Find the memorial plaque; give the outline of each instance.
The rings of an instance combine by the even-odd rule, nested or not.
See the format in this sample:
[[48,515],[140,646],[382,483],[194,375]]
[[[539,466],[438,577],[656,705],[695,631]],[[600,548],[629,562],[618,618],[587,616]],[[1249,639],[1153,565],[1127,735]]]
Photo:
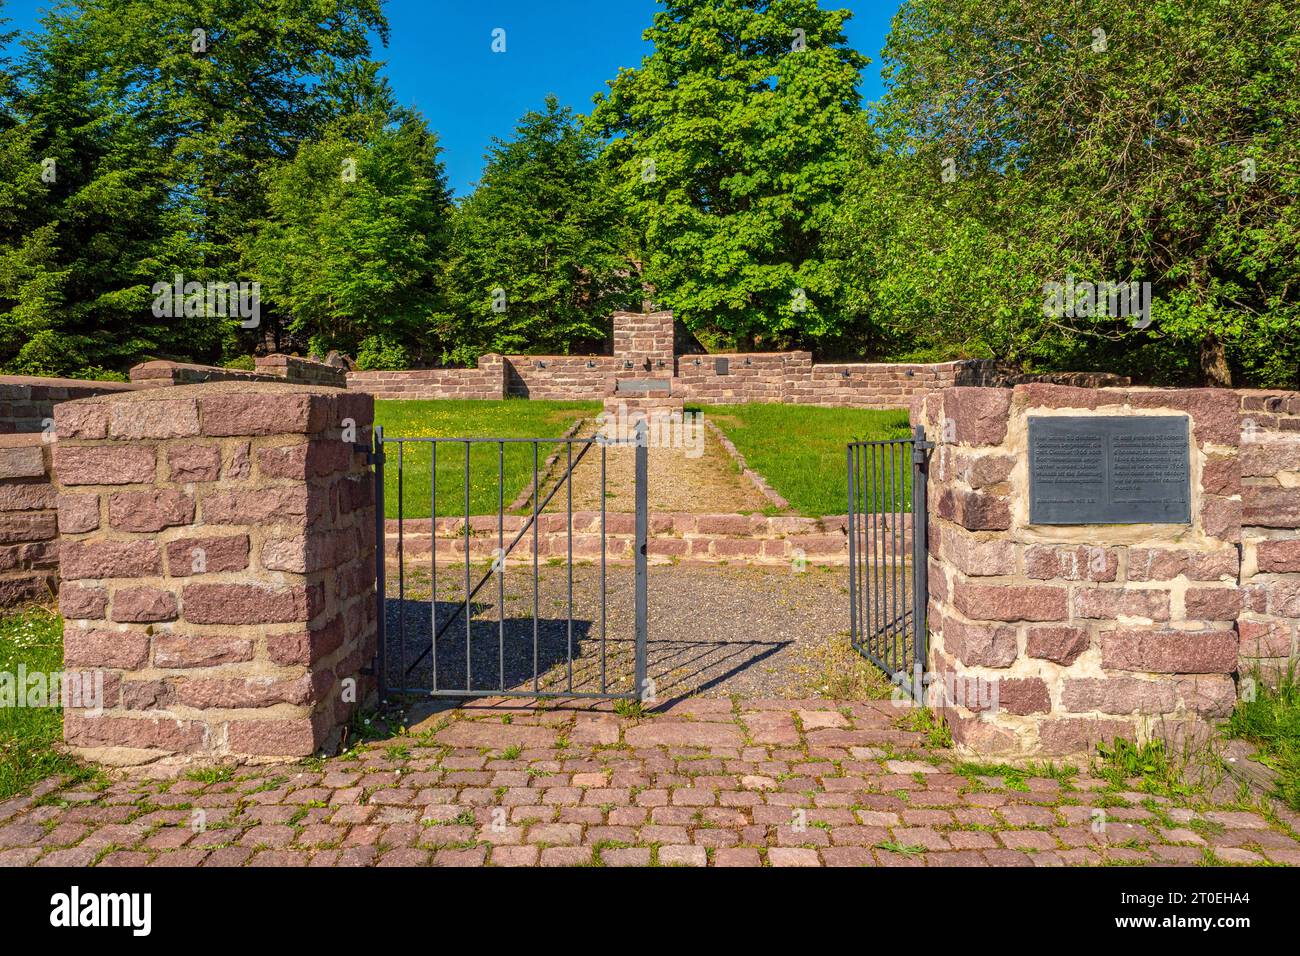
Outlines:
[[1190,470],[1188,418],[1184,416],[1035,416],[1029,418],[1030,523],[1062,525],[1105,524],[1190,523]]

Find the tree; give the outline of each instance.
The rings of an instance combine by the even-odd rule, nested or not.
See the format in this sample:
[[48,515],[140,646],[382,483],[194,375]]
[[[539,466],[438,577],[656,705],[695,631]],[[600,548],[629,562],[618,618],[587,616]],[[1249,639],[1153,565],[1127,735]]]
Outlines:
[[167,203],[167,182],[147,128],[98,79],[104,56],[91,24],[60,10],[45,17],[45,33],[28,42],[13,92],[11,125],[0,134],[0,163],[7,167],[0,193],[0,362],[11,371],[34,374],[96,374],[99,365],[124,365],[143,352],[188,342],[202,346],[206,330],[196,323],[159,321],[149,313],[152,272],[184,265],[175,237],[186,233],[188,225]]
[[338,122],[318,140],[302,145],[294,159],[267,170],[268,215],[246,243],[245,263],[261,282],[266,302],[289,317],[288,330],[308,340],[315,354],[337,348],[354,354],[366,343],[371,350],[380,342],[413,348],[428,347],[427,330],[434,303],[437,262],[443,251],[450,200],[436,138],[416,113],[392,108],[391,99],[374,111]]
[[580,128],[570,109],[560,106],[555,96],[547,96],[542,111],[530,111],[521,118],[511,140],[494,139],[480,183],[455,213],[451,246],[443,277],[449,305],[437,324],[447,358],[467,362],[484,352],[567,352],[600,346],[609,336],[609,313],[639,300],[639,289],[628,257],[633,243],[599,157],[600,143]]
[[293,156],[298,146],[347,109],[349,83],[367,76],[353,68],[368,61],[370,31],[387,36],[378,0],[197,0],[71,0],[48,13],[21,60],[12,111],[16,125],[0,132],[0,162],[16,174],[0,191],[0,364],[15,371],[70,372],[95,364],[122,366],[154,354],[215,359],[238,326],[224,316],[159,317],[152,314],[152,286],[181,272],[187,281],[240,281],[240,238],[266,211],[264,169]]
[[645,277],[654,287],[656,301],[675,310],[694,331],[744,345],[809,343],[838,331],[840,319],[833,309],[834,277],[823,258],[820,239],[848,170],[848,133],[860,103],[857,87],[866,59],[848,47],[841,28],[851,13],[819,9],[816,0],[665,0],[645,37],[655,48],[637,69],[623,69],[595,101],[591,129],[611,139],[606,149],[644,246]]
[[[888,91],[879,111],[887,161],[856,179],[837,224],[843,262],[876,271],[877,289],[858,298],[915,328],[931,309],[945,329],[965,327],[993,354],[1050,365],[1071,362],[1229,385],[1233,368],[1262,384],[1296,384],[1300,277],[1297,264],[1300,176],[1300,38],[1292,4],[1275,0],[1162,0],[1144,5],[1117,0],[908,0],[897,15],[885,51]],[[1074,276],[1080,281],[1151,282],[1151,326],[1107,314],[1068,318],[1045,315],[1044,284]]]

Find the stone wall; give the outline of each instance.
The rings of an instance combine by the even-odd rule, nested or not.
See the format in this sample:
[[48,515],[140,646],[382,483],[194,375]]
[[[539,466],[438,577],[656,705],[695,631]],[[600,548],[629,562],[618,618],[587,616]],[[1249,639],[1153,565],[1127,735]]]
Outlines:
[[[1236,623],[1241,607],[1238,548],[1242,538],[1242,499],[1239,472],[1240,416],[1238,395],[1226,390],[1083,389],[1048,385],[1020,385],[1013,389],[953,388],[923,396],[914,411],[937,444],[930,467],[930,661],[933,685],[960,745],[982,753],[1065,754],[1089,750],[1099,738],[1138,738],[1229,712],[1234,704],[1238,646]],[[1185,416],[1190,419],[1192,524],[1051,526],[1028,523],[1027,418],[1073,414]]]
[[[656,378],[670,379],[672,396],[702,404],[738,404],[758,402],[873,408],[907,408],[915,395],[927,390],[963,384],[983,377],[983,362],[953,362],[930,365],[903,365],[866,363],[814,364],[810,352],[686,355],[647,359],[643,353],[624,356],[544,356],[536,355],[482,356],[478,370],[453,368],[347,373],[348,387],[382,398],[500,398],[505,396],[552,400],[597,401],[610,397],[618,380]],[[504,387],[497,391],[494,364],[490,382],[481,374],[485,362],[504,362]]]
[[252,382],[273,380],[272,376],[252,371],[162,360],[155,360],[134,365],[128,373],[132,383],[138,386],[163,387],[230,381],[241,381]]
[[[684,562],[786,565],[801,561],[811,565],[847,565],[846,516],[815,518],[728,514],[650,513],[647,552],[652,563]],[[448,517],[437,519],[437,563],[463,563],[467,540],[472,562],[492,561],[497,543],[497,517],[492,515],[470,518],[470,535],[466,537],[464,518]],[[629,563],[633,561],[634,514],[610,513],[606,515],[606,559],[611,563]],[[576,561],[600,559],[600,512],[575,511],[573,515],[573,551]],[[568,532],[564,513],[543,513],[538,526],[538,555],[543,559],[567,556]],[[402,548],[407,562],[429,562],[433,551],[430,519],[405,519],[403,523]],[[532,562],[532,530],[528,531],[508,556],[507,564]],[[527,524],[527,516],[505,516],[503,523],[507,544]],[[398,522],[386,521],[386,548],[390,559],[397,556]],[[910,516],[906,516],[899,535],[902,553],[910,555]],[[892,540],[894,528],[885,536]]]
[[0,435],[0,607],[36,600],[48,600],[57,590],[57,535],[55,498],[50,478],[51,455],[50,445],[43,434]]
[[162,758],[300,756],[330,745],[353,709],[373,691],[362,673],[375,655],[373,482],[353,442],[369,442],[373,399],[339,390],[268,383],[223,383],[137,391],[58,405],[54,463],[58,501],[65,665],[69,670],[106,672],[103,714],[73,708],[65,711],[65,740],[80,755],[110,763],[138,763]]
[[141,387],[130,383],[69,379],[2,375],[0,379],[0,434],[29,433],[42,432],[53,421],[53,405],[63,401],[131,390]]
[[1238,620],[1242,675],[1253,677],[1257,673],[1270,680],[1290,662],[1300,659],[1300,645],[1297,641],[1297,620],[1300,616],[1300,396],[1295,393],[1242,392],[1241,468],[1243,511],[1241,579],[1245,609]]
[[765,353],[679,356],[675,384],[680,383],[680,392],[685,400],[705,404],[740,404],[754,402],[777,403],[789,401],[795,388],[810,381],[813,358],[809,352]]
[[583,401],[598,400],[613,390],[621,362],[612,356],[547,356],[514,355],[505,357],[506,391],[509,396],[533,399]]
[[256,371],[160,360],[142,363],[130,368],[129,377],[137,386],[159,387],[229,381],[285,381],[296,384],[346,387],[346,373],[341,369],[308,359],[276,353],[255,358]]
[[501,356],[489,353],[479,357],[476,369],[445,368],[397,371],[353,371],[346,374],[348,390],[371,395],[377,399],[502,399],[505,395],[505,366]]
[[648,313],[614,312],[613,317],[613,352],[617,358],[632,365],[631,374],[641,375],[654,369],[672,370],[675,349],[674,334],[674,318],[671,310]]
[[255,358],[255,365],[257,373],[273,376],[294,384],[316,385],[342,388],[346,386],[346,373],[344,369],[301,357],[276,353]]

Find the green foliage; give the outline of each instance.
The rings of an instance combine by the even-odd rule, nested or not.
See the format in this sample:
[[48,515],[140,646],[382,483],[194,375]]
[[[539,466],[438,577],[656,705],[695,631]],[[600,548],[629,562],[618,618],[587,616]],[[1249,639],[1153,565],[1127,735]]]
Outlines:
[[1117,738],[1110,742],[1100,741],[1096,744],[1100,765],[1095,768],[1098,775],[1108,780],[1115,788],[1126,789],[1133,778],[1138,778],[1138,788],[1143,791],[1168,795],[1186,795],[1198,788],[1190,782],[1197,755],[1172,752],[1162,739],[1151,739],[1140,745],[1124,738]]
[[[245,258],[251,272],[263,282],[264,300],[287,317],[289,331],[310,340],[313,351],[323,354],[333,349],[366,355],[364,367],[406,367],[404,358],[396,365],[396,355],[423,345],[434,298],[433,282],[450,204],[436,138],[416,113],[393,109],[383,96],[369,114],[334,125],[318,140],[303,144],[292,161],[270,167],[265,177],[269,212],[248,243]],[[392,343],[375,354],[378,341]]]
[[628,256],[633,244],[603,165],[598,161],[599,143],[579,127],[571,111],[549,95],[542,110],[524,114],[511,141],[495,139],[480,184],[457,210],[443,279],[449,301],[437,324],[447,358],[465,364],[486,351],[552,353],[599,351],[609,334],[609,315],[640,299]]
[[834,310],[835,278],[821,254],[820,239],[848,170],[848,132],[858,109],[860,71],[869,61],[847,46],[842,29],[849,11],[820,9],[816,0],[665,0],[645,36],[655,47],[636,69],[623,69],[596,100],[590,128],[611,139],[605,152],[636,224],[644,250],[644,273],[659,304],[672,309],[694,330],[717,333],[745,345],[806,343],[836,332],[840,320]]
[[1297,681],[1296,666],[1293,662],[1275,683],[1263,682],[1257,674],[1254,678],[1258,691],[1253,700],[1240,700],[1227,725],[1228,735],[1245,739],[1260,746],[1256,757],[1261,763],[1277,772],[1276,786],[1278,795],[1292,810],[1300,810],[1300,685]]
[[[897,15],[885,50],[887,93],[878,113],[880,142],[860,130],[857,166],[833,231],[846,305],[890,342],[947,342],[955,353],[986,354],[1045,367],[1105,367],[1165,383],[1191,379],[1226,385],[1233,369],[1258,384],[1295,386],[1300,352],[1297,238],[1300,221],[1300,85],[1295,80],[1300,41],[1293,5],[1275,0],[1165,0],[1141,5],[1117,0],[908,0]],[[1054,318],[1044,314],[1043,284],[1069,275],[1084,281],[1149,281],[1153,288],[1152,325],[1143,331],[1121,317]],[[946,159],[956,180],[943,181]]]
[[361,370],[400,370],[410,367],[409,355],[405,347],[398,342],[376,335],[371,335],[361,341],[356,358],[357,368]]
[[[240,281],[239,242],[267,209],[263,172],[332,120],[373,81],[373,74],[357,68],[369,54],[369,32],[387,35],[378,0],[278,0],[256,5],[206,0],[72,0],[46,13],[15,69],[16,83],[3,82],[5,119],[0,124],[0,368],[70,374],[78,362],[122,368],[144,357],[169,354],[210,360],[220,355],[236,323],[215,317],[165,318],[153,315],[151,287],[180,273],[189,281]],[[206,28],[206,51],[194,50],[193,24]],[[267,327],[278,324],[273,312],[262,316]]]

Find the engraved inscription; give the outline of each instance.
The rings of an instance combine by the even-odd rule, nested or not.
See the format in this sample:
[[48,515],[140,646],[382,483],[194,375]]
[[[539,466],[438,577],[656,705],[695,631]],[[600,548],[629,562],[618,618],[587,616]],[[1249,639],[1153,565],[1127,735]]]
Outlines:
[[1031,523],[1051,524],[1190,523],[1190,478],[1188,421],[1185,416],[1046,416],[1029,418]]

